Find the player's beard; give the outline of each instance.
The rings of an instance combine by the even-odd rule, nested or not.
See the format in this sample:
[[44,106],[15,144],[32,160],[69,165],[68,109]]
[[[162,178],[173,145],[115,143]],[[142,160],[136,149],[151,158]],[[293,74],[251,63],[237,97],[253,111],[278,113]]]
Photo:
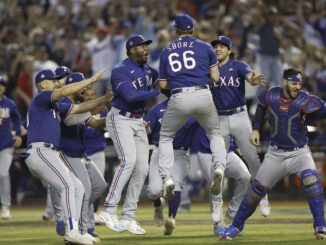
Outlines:
[[[288,95],[291,99],[295,99],[299,91],[290,91],[292,90],[288,87],[290,86],[286,86],[286,91]],[[292,94],[295,93],[295,95]]]

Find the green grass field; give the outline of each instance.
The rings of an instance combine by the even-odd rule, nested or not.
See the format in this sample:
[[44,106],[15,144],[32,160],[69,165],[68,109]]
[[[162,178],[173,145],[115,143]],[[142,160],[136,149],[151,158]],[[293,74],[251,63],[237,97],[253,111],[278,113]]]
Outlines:
[[[311,223],[312,219],[306,202],[271,202],[272,208],[272,215],[268,218],[261,217],[258,211],[248,220],[244,234],[235,240],[231,241],[222,241],[213,235],[213,226],[208,209],[208,204],[194,204],[189,213],[178,213],[176,227],[171,237],[162,236],[164,227],[154,226],[152,219],[152,208],[148,205],[139,205],[139,209],[137,213],[137,219],[146,230],[147,234],[140,236],[134,235],[127,232],[121,233],[115,233],[102,225],[96,227],[102,241],[100,244],[119,244],[123,245],[146,244],[178,244],[183,245],[202,244],[206,245],[211,244],[253,244],[257,245],[272,244],[288,245],[286,244],[304,245],[325,243],[325,241],[315,240]],[[22,244],[26,245],[51,244],[64,244],[63,239],[55,234],[55,222],[45,222],[41,220],[43,208],[30,206],[24,207],[12,207],[12,219],[9,221],[0,221],[0,244]]]

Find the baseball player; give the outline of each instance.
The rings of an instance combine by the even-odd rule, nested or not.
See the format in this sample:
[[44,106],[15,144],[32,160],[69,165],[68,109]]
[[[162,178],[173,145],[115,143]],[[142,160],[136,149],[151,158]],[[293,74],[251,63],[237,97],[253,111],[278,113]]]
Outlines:
[[[193,118],[189,118],[185,125],[177,132],[173,142],[173,151],[175,156],[174,160],[172,180],[175,184],[174,197],[168,201],[169,210],[169,214],[165,224],[165,228],[164,235],[171,235],[173,230],[175,227],[175,220],[179,206],[181,197],[181,193],[184,184],[184,180],[187,175],[189,168],[189,158],[188,149],[192,141],[197,123]],[[152,142],[155,146],[150,159],[149,180],[147,191],[147,196],[153,201],[154,207],[154,220],[157,225],[161,225],[163,220],[163,202],[160,197],[163,189],[163,183],[159,173],[159,154],[158,150],[159,134],[161,127],[161,121],[168,104],[168,100],[164,100],[151,108],[145,117],[145,120],[148,125],[147,130],[151,136]],[[171,91],[164,91],[168,93]]]
[[[5,96],[6,86],[6,81],[4,77],[0,76],[0,166],[1,164],[0,173],[0,199],[2,207],[1,219],[10,219],[11,217],[10,211],[11,201],[11,190],[10,181],[9,170],[13,157],[14,147],[19,147],[22,141],[21,136],[21,118],[14,101],[10,99]],[[12,136],[11,129],[11,122],[13,126],[15,131],[15,136]]]
[[232,225],[223,232],[220,239],[232,239],[238,236],[243,229],[245,222],[255,210],[260,201],[279,180],[288,175],[292,174],[296,174],[300,176],[304,190],[307,192],[309,207],[313,217],[313,224],[315,235],[317,239],[326,239],[326,230],[324,216],[324,197],[322,185],[318,177],[315,165],[310,151],[307,145],[308,141],[307,133],[306,120],[311,120],[326,117],[326,102],[315,96],[309,94],[308,92],[301,90],[303,81],[301,71],[290,68],[284,71],[283,76],[283,87],[274,87],[262,92],[259,96],[259,104],[255,114],[254,129],[250,136],[250,141],[254,146],[258,146],[260,139],[259,130],[266,112],[269,111],[269,119],[271,138],[271,142],[262,165],[250,186],[233,220]]
[[[48,221],[52,219],[52,218],[55,214],[59,215],[63,215],[60,205],[53,207],[53,201],[52,203],[51,193],[49,185],[47,187],[47,194],[46,207],[44,211],[44,213],[42,217],[43,220]],[[58,82],[61,88],[62,85],[63,87],[66,78],[71,72],[71,71],[68,67],[64,66],[60,66],[55,69],[55,74],[58,78]],[[63,236],[65,233],[65,226],[63,220],[63,216],[59,217],[57,215],[56,219],[57,223],[56,224],[56,230],[58,234]],[[58,209],[55,212],[54,209]]]
[[[58,193],[60,193],[62,207],[68,228],[64,238],[66,241],[83,244],[93,244],[93,242],[80,234],[77,223],[79,218],[84,191],[83,185],[69,170],[59,156],[58,148],[60,144],[61,133],[60,122],[60,117],[56,109],[55,102],[66,96],[73,94],[94,83],[102,76],[105,71],[104,69],[91,78],[79,83],[72,84],[56,89],[59,85],[55,73],[51,70],[45,69],[36,74],[35,81],[36,87],[39,92],[33,99],[29,107],[27,122],[28,137],[27,138],[27,152],[25,156],[27,165],[32,174],[47,183]],[[66,111],[72,114],[77,113],[81,113],[87,111],[87,106],[78,105],[66,106]]]
[[[128,37],[126,45],[128,58],[116,65],[112,70],[111,79],[112,88],[114,95],[111,109],[107,116],[106,127],[113,141],[115,149],[121,162],[113,178],[109,192],[106,198],[103,211],[99,214],[99,220],[103,222],[111,229],[118,232],[125,230],[135,234],[145,234],[145,230],[135,221],[135,214],[141,190],[148,173],[149,148],[147,135],[143,121],[143,117],[145,110],[145,104],[147,100],[156,97],[160,92],[151,88],[158,79],[158,72],[146,64],[148,59],[149,51],[149,45],[152,41],[146,40],[140,35]],[[121,197],[122,190],[129,180],[129,182],[121,217],[120,223],[117,216],[117,207]]]
[[[236,155],[234,151],[237,147],[235,143],[233,137],[230,138],[229,148],[226,161],[225,176],[231,178],[235,180],[235,187],[233,196],[228,206],[228,211],[227,209],[226,216],[232,220],[246,192],[251,176],[246,166],[239,156]],[[195,137],[193,141],[192,147],[198,151],[199,166],[205,178],[209,182],[211,179],[211,175],[210,171],[212,162],[212,158],[211,153],[209,146],[209,140],[203,128],[199,126],[196,131]],[[220,235],[224,231],[223,204],[222,194],[221,193],[217,196],[213,195],[210,196],[211,203],[211,207],[212,219],[214,222],[214,235]]]
[[204,127],[210,139],[213,158],[211,191],[215,194],[219,194],[222,188],[223,170],[225,168],[226,156],[225,144],[219,128],[219,120],[209,87],[211,80],[217,82],[219,78],[219,74],[216,56],[211,46],[193,37],[194,25],[192,18],[188,15],[177,15],[174,24],[178,38],[171,42],[162,52],[160,56],[160,86],[163,90],[167,88],[171,89],[171,94],[166,111],[162,120],[160,135],[159,150],[159,171],[164,183],[164,198],[169,199],[173,196],[174,184],[171,176],[174,162],[172,142],[176,132],[186,121],[189,116],[194,116],[197,121]]
[[[106,141],[104,135],[105,130],[101,129],[96,129],[92,127],[87,126],[84,131],[84,145],[86,149],[85,152],[88,158],[94,162],[104,179],[104,177],[106,164],[105,159],[105,154],[104,150],[106,146]],[[81,96],[84,101],[88,101],[96,98],[96,89],[90,87],[81,92]],[[93,210],[90,210],[89,218],[91,223],[95,223],[95,224],[99,222],[96,213],[98,209],[100,198],[97,198],[93,204],[94,205]],[[107,109],[105,106],[105,111],[97,114],[93,116],[97,118],[106,117],[107,113]],[[95,229],[89,230],[88,229],[88,233],[96,235]]]
[[[225,36],[219,36],[210,43],[214,47],[219,64],[220,77],[219,81],[215,82],[211,88],[214,101],[220,120],[220,125],[222,134],[227,145],[232,134],[244,158],[248,165],[251,175],[255,176],[261,164],[256,148],[249,144],[249,136],[252,131],[251,123],[246,106],[245,93],[245,83],[246,79],[253,87],[259,84],[264,84],[265,80],[263,75],[256,75],[247,64],[234,58],[235,54],[231,51],[232,43],[231,39]],[[262,199],[260,208],[261,214],[266,217],[270,214],[270,208],[268,202],[267,196]]]
[[[100,240],[88,234],[87,228],[94,229],[94,224],[89,224],[89,210],[94,201],[103,193],[106,188],[106,183],[99,170],[93,162],[85,156],[84,135],[85,125],[89,125],[96,128],[105,128],[105,118],[97,120],[93,117],[87,118],[85,124],[77,124],[77,119],[70,118],[69,111],[64,110],[68,106],[72,107],[77,102],[79,94],[75,93],[58,101],[57,104],[58,111],[63,120],[61,127],[62,133],[60,142],[61,158],[69,169],[83,184],[85,192],[81,209],[81,217],[79,227],[83,235],[91,240],[95,243],[99,242]],[[81,104],[89,104],[89,110],[110,102],[112,98],[110,94],[91,101],[84,102]],[[80,83],[85,79],[82,73],[76,72],[70,74],[66,79],[65,84]]]

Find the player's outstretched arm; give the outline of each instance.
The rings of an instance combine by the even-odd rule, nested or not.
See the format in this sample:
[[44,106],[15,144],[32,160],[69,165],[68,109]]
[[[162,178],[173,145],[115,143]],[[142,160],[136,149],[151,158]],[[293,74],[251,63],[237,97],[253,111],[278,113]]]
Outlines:
[[85,112],[90,111],[96,108],[96,107],[108,104],[111,102],[113,97],[111,92],[109,90],[105,95],[99,98],[92,100],[86,101],[82,103],[78,104],[74,104],[71,109],[70,114],[76,114]]
[[62,87],[53,91],[52,97],[52,101],[57,101],[66,96],[68,96],[80,91],[85,88],[89,86],[97,81],[103,76],[106,71],[106,69],[103,69],[90,78],[80,82],[62,86]]
[[210,76],[213,81],[214,82],[218,82],[219,80],[220,75],[218,67],[218,65],[217,65],[210,67]]

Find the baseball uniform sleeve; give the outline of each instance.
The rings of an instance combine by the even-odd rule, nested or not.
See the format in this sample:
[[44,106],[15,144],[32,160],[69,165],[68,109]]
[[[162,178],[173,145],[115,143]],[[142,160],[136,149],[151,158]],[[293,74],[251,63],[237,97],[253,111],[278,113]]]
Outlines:
[[52,99],[53,91],[44,91],[39,93],[35,96],[35,100],[34,100],[36,105],[39,106],[47,106],[51,104],[52,103]]
[[267,107],[268,105],[268,101],[267,97],[268,93],[269,90],[264,90],[266,91],[262,91],[258,97],[258,101],[259,105],[261,105],[263,107]]
[[303,108],[303,112],[307,115],[307,119],[308,121],[312,121],[321,119],[326,118],[326,102],[323,100],[316,96],[310,96],[309,100],[305,105]]
[[138,90],[133,86],[131,81],[127,74],[129,74],[127,72],[121,69],[114,71],[112,71],[112,75],[111,80],[112,84],[115,88],[116,93],[120,96],[126,101],[128,102],[132,102],[145,101],[158,95],[159,93],[158,91],[154,90],[146,91]]
[[254,71],[249,67],[249,65],[244,62],[239,62],[238,65],[239,66],[238,73],[239,77],[247,78],[245,77],[252,72]]
[[159,74],[159,79],[161,80],[165,80],[167,79],[167,75],[166,70],[167,72],[166,66],[168,65],[166,59],[165,53],[165,49],[161,52],[160,57]]
[[215,53],[213,48],[209,45],[208,46],[208,56],[210,61],[209,66],[212,67],[218,64],[218,61]]
[[151,71],[152,79],[151,77],[152,81],[152,87],[154,88],[159,79],[159,74],[157,70],[151,67],[150,66]]
[[156,125],[158,122],[158,117],[153,107],[146,115],[144,119],[149,124],[150,132],[153,132],[155,129]]
[[59,102],[56,103],[56,108],[59,113],[61,118],[66,118],[69,114],[73,106],[73,104],[59,101]]

